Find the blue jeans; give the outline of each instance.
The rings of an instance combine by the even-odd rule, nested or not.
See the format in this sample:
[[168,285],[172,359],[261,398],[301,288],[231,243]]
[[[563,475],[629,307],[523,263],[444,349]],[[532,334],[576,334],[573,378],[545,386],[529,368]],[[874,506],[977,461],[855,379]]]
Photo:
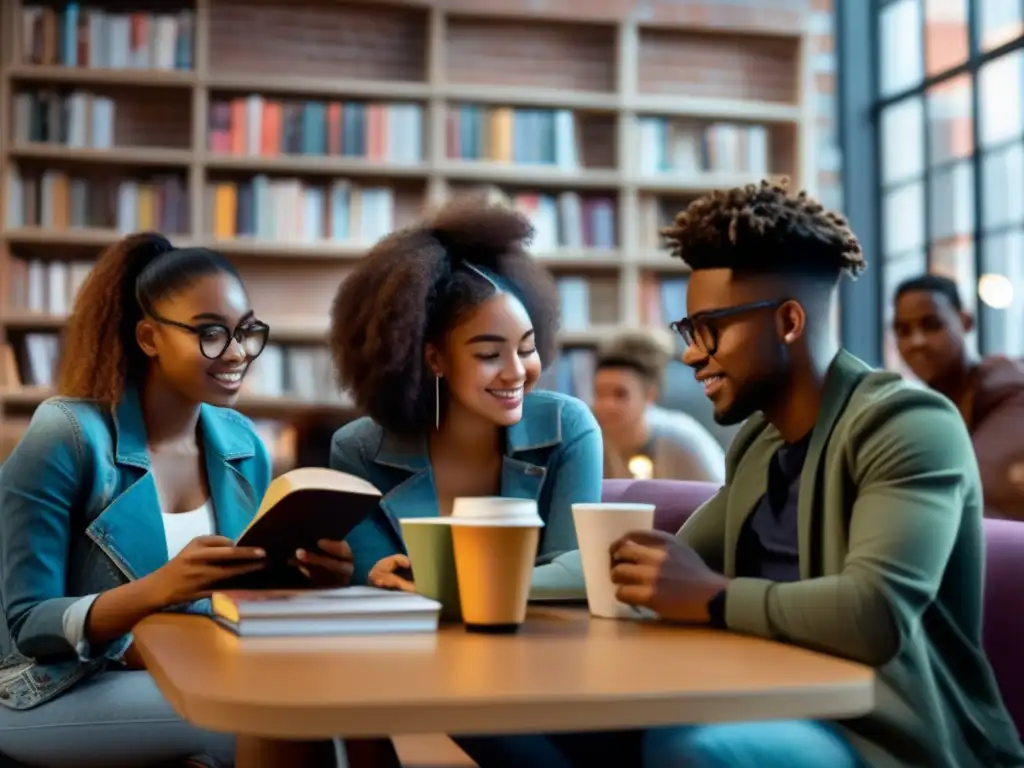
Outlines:
[[615,765],[625,768],[763,768],[860,768],[861,760],[834,726],[826,722],[794,720],[665,727],[642,731],[482,737],[455,737],[455,741],[482,768],[515,768],[526,765],[537,768],[582,768],[600,764]]

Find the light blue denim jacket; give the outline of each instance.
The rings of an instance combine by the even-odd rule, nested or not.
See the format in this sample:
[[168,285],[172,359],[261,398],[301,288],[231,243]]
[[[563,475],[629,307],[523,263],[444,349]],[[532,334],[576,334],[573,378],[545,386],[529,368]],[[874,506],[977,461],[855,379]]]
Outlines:
[[[80,597],[102,592],[152,573],[168,561],[166,538],[148,453],[145,427],[138,395],[130,389],[113,413],[95,402],[54,397],[39,405],[23,438],[0,469],[0,658],[0,704],[15,709],[28,709],[52,699],[86,677],[118,661],[132,640],[129,635],[101,647],[73,646],[66,633],[65,613]],[[248,419],[235,411],[203,405],[199,419],[217,532],[232,539],[239,535],[254,515],[271,479],[270,455]],[[193,612],[208,610],[206,602],[177,608]]]
[[[602,437],[595,419],[587,406],[575,398],[555,392],[542,391],[528,394],[524,400],[522,420],[507,429],[500,492],[505,497],[536,499],[544,523],[534,577],[534,590],[560,592],[583,590],[571,504],[599,501],[601,497],[603,468]],[[349,423],[334,433],[330,467],[368,480],[383,494],[379,509],[353,530],[347,539],[353,551],[355,568],[354,583],[366,583],[370,569],[379,559],[405,551],[398,521],[401,517],[438,516],[436,492],[425,440],[404,443],[385,433],[377,423],[365,417]],[[570,563],[563,564],[567,552]]]

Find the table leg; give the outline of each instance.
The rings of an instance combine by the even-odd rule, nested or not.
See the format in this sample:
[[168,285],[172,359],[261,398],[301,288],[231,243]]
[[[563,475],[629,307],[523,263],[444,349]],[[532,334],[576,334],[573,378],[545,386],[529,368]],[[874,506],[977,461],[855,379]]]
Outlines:
[[[291,768],[298,765],[307,768],[337,768],[334,742],[329,740],[317,741],[291,741],[239,735],[236,747],[235,768]],[[350,739],[344,741],[348,768],[402,768],[396,751],[390,739]]]

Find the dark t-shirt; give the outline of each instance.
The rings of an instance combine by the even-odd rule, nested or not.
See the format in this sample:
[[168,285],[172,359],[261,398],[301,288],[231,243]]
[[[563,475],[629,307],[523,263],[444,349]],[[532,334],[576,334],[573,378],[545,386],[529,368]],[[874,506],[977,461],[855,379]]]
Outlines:
[[772,458],[769,465],[768,490],[746,522],[740,536],[737,557],[737,575],[743,577],[763,578],[778,582],[799,581],[798,510],[799,485],[810,439],[809,435],[799,442],[783,445]]

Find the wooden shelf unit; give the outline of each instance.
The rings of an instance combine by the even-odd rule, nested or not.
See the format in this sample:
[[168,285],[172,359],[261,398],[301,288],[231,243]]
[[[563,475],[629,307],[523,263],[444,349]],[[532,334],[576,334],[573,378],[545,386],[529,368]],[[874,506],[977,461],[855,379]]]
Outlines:
[[[16,309],[11,293],[14,259],[85,260],[122,235],[117,226],[58,228],[10,219],[12,174],[58,169],[99,180],[176,174],[187,197],[187,231],[169,234],[176,242],[209,245],[237,259],[260,315],[273,325],[275,341],[315,346],[324,338],[329,295],[366,244],[342,242],[281,242],[253,237],[214,238],[207,185],[259,175],[328,185],[337,179],[395,188],[395,226],[453,194],[487,184],[514,193],[606,195],[614,200],[614,248],[559,247],[536,253],[556,274],[584,275],[602,283],[600,308],[588,329],[564,333],[566,347],[593,345],[612,325],[637,323],[649,315],[641,306],[641,285],[653,275],[680,276],[685,270],[661,251],[649,228],[683,204],[710,189],[758,181],[760,173],[727,171],[642,173],[643,136],[639,121],[647,116],[683,121],[706,142],[709,123],[721,122],[763,129],[769,175],[787,175],[812,192],[816,177],[812,57],[806,23],[790,30],[662,24],[645,17],[640,3],[619,16],[576,20],[527,1],[497,3],[505,10],[487,11],[453,0],[417,0],[354,3],[323,0],[194,0],[172,8],[192,11],[191,69],[184,71],[74,67],[28,62],[21,2],[13,0],[0,8],[0,207],[4,222],[0,239],[0,344],[31,331],[60,332],[64,317]],[[422,105],[422,161],[402,164],[340,155],[281,154],[274,156],[213,152],[208,138],[212,103],[251,94],[284,100],[361,100]],[[452,158],[450,117],[462,104],[485,109],[571,110],[578,165],[571,167]],[[18,140],[17,94],[40,91],[92,93],[114,102],[113,144],[104,149]],[[239,404],[242,411],[285,413],[317,407],[345,411],[343,400],[314,403],[251,396]],[[0,427],[31,412],[47,390],[0,391]],[[114,6],[127,12],[162,12],[172,0],[127,0]],[[280,287],[290,284],[305,309],[296,317]]]

